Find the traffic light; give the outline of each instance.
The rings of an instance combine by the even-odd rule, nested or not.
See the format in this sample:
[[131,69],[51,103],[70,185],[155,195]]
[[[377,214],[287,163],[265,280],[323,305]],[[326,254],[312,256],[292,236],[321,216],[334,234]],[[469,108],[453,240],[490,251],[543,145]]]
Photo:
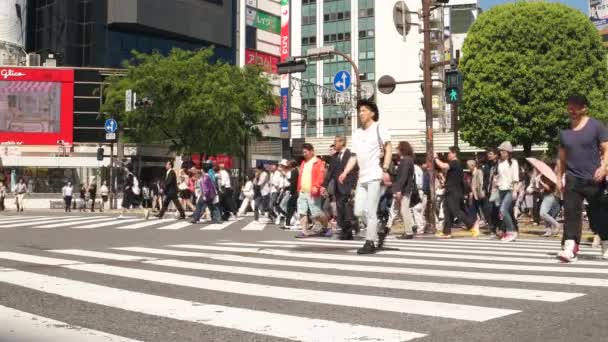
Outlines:
[[99,161],[103,161],[104,157],[104,149],[100,147],[97,150],[97,160]]
[[306,71],[307,65],[305,60],[296,60],[292,58],[288,58],[285,62],[277,64],[278,72],[280,74],[300,73]]
[[445,70],[446,100],[447,104],[456,104],[462,102],[463,88],[463,82],[462,75],[457,69]]

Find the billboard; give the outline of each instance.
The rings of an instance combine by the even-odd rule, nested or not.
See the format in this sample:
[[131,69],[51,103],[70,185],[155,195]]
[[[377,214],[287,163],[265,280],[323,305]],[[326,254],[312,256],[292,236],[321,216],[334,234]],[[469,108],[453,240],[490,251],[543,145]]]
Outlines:
[[21,68],[7,68],[0,68],[0,143],[22,145],[56,145],[59,139],[71,144],[73,140],[73,97],[74,75],[73,70],[63,69]]
[[608,0],[590,0],[589,2],[590,8],[589,12],[590,18],[593,23],[597,28],[599,30],[608,28]]
[[[289,138],[289,114],[290,109],[289,104],[289,74],[285,74],[281,75],[280,88],[281,86],[280,94],[281,98],[280,115],[280,133],[282,137]],[[281,0],[281,33],[280,56],[283,63],[290,55],[290,5],[289,0]]]
[[281,32],[281,19],[277,16],[269,14],[268,13],[251,8],[247,8],[246,13],[246,21],[247,25],[255,27],[262,30],[278,34]]
[[277,64],[279,61],[279,57],[268,54],[250,49],[246,49],[245,53],[246,59],[245,64],[250,65],[258,65],[262,67],[266,72],[274,74],[278,74]]

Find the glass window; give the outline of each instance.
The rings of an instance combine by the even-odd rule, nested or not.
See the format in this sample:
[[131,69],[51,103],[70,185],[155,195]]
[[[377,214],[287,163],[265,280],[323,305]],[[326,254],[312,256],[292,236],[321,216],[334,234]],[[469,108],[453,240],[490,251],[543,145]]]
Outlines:
[[324,35],[324,42],[329,42],[329,35]]
[[342,33],[338,33],[337,36],[337,40],[339,41],[343,41],[344,39],[344,34]]
[[344,13],[342,12],[338,13],[337,14],[337,20],[343,20],[344,18]]
[[351,12],[349,11],[344,13],[344,18],[347,20],[351,18]]
[[303,37],[302,40],[302,45],[308,45],[309,41],[308,37]]
[[366,38],[367,32],[368,31],[359,31],[359,38]]
[[345,40],[346,40],[350,41],[351,37],[351,33],[350,32],[346,32],[345,35]]
[[335,42],[337,39],[337,35],[335,34],[331,34],[330,37],[330,41]]
[[316,45],[316,36],[311,37],[309,39],[309,43],[312,45]]
[[324,21],[326,22],[330,21],[330,17],[329,14],[324,14]]
[[452,9],[450,12],[450,26],[451,32],[457,34],[462,33],[466,33],[470,27],[473,23],[475,19],[473,12],[474,11],[469,9],[465,10],[458,10]]

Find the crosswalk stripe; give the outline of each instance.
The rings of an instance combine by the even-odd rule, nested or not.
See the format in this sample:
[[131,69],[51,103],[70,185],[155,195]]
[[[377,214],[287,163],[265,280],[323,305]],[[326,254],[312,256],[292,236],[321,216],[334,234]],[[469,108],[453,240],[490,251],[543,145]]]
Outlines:
[[6,341],[37,341],[43,338],[45,342],[80,342],[84,341],[91,342],[138,342],[135,340],[69,324],[63,322],[21,311],[3,306],[0,306],[0,315],[2,323],[0,326],[0,337]]
[[120,261],[139,261],[137,262],[148,260],[157,260],[157,258],[144,257],[140,256],[111,253],[95,251],[84,250],[74,249],[59,249],[55,250],[48,250],[48,252],[64,254],[77,256],[94,257],[92,258],[108,259]]
[[[34,221],[35,220],[28,220],[28,221],[3,225],[3,228],[11,228],[31,226],[39,224],[50,224],[62,222],[66,222],[79,221],[85,219],[81,216],[76,217],[72,216],[68,218],[47,217],[47,219]],[[87,219],[101,218],[99,217],[87,217]]]
[[[374,256],[341,255],[337,254],[311,253],[304,253],[291,251],[277,250],[237,247],[226,247],[183,244],[185,245],[173,245],[169,247],[193,249],[219,251],[252,253],[301,258],[363,262],[379,263],[402,264],[451,267],[474,268],[497,270],[531,271],[565,273],[587,273],[608,274],[608,268],[596,268],[570,267],[573,265],[561,265],[556,262],[556,266],[515,265],[498,263],[488,264],[469,262],[437,260],[421,260],[401,258]],[[597,263],[600,265],[608,266],[608,264]]]
[[[536,245],[540,246],[547,245],[552,246],[561,242],[559,240],[547,239],[548,240],[530,239],[526,238],[525,240],[517,240],[516,243],[523,245]],[[481,237],[475,238],[459,238],[458,241],[473,243],[479,243],[479,242],[491,244],[504,244],[499,240],[491,240],[487,237]]]
[[[466,249],[451,247],[433,245],[429,245],[425,243],[415,244],[410,245],[398,246],[400,248],[406,248],[407,250],[422,251],[430,251],[440,253],[460,253],[465,252],[471,254],[479,254],[478,258],[483,258],[483,255],[496,255],[541,257],[551,255],[546,252],[514,252],[506,251],[484,250],[477,250],[472,248]],[[317,246],[340,247],[358,247],[363,244],[346,244],[342,241],[327,240],[322,242],[308,241],[287,242],[292,245],[296,244],[300,246]],[[260,241],[266,245],[265,247],[284,245],[285,241],[275,240]],[[233,245],[230,243],[220,243],[226,245]],[[235,242],[234,246],[239,246]]]
[[[585,295],[582,293],[574,293],[513,288],[437,283],[430,282],[408,281],[368,277],[343,276],[327,274],[297,272],[263,268],[242,267],[225,265],[216,265],[205,263],[198,263],[175,260],[163,260],[154,259],[142,261],[143,263],[176,268],[210,271],[234,274],[241,274],[264,277],[346,285],[389,288],[393,289],[425,291],[439,293],[445,293],[525,300],[553,302],[562,302]],[[70,250],[67,254],[85,256],[97,255],[98,258],[123,261],[127,258],[137,259],[137,256],[111,253],[99,253],[91,254],[85,250]],[[51,252],[64,253],[61,251],[51,250]]]
[[[41,217],[33,218],[21,217],[12,219],[8,219],[4,221],[0,222],[0,227],[4,227],[5,224],[17,223],[26,221],[28,222],[32,222],[47,221],[51,218],[47,217]],[[74,217],[72,216],[59,216],[61,217],[56,217],[57,219]]]
[[117,227],[117,229],[138,229],[156,225],[160,224],[162,222],[159,220],[143,220],[145,221],[141,222],[124,226]]
[[194,257],[201,257],[216,260],[240,263],[248,263],[269,265],[286,266],[320,269],[329,269],[370,273],[388,273],[427,276],[433,277],[498,281],[502,283],[506,281],[515,282],[550,284],[602,287],[608,287],[608,279],[563,276],[532,275],[528,274],[522,275],[516,274],[472,272],[468,271],[456,271],[441,269],[422,269],[401,267],[373,265],[373,267],[366,265],[343,264],[326,262],[296,261],[284,259],[278,260],[261,257],[249,257],[237,255],[174,250],[134,247],[113,249],[119,250],[160,255]]
[[[484,255],[475,255],[480,253],[470,250],[448,249],[444,248],[426,249],[422,249],[422,251],[415,251],[419,249],[408,246],[404,246],[405,250],[401,251],[382,251],[381,255],[409,256],[435,258],[448,258],[453,259],[455,255],[468,260],[491,261],[519,262],[526,263],[551,264],[557,264],[555,257],[547,254],[535,253],[521,253],[518,255],[531,256],[526,258],[495,256],[489,252],[481,253]],[[354,247],[354,246],[337,243],[303,242],[290,242],[290,244],[295,244],[299,246],[316,246],[339,247]],[[576,265],[608,266],[607,265],[597,261],[579,260]],[[282,245],[277,241],[266,241],[269,243],[274,243],[276,247]],[[357,250],[347,250],[354,253]],[[229,244],[220,244],[224,246]],[[433,253],[424,253],[426,251]]]
[[116,219],[113,221],[104,222],[87,225],[78,227],[76,228],[85,229],[90,229],[97,228],[106,227],[124,224],[127,223],[131,223],[143,221],[143,219],[139,218],[133,218],[131,219]]
[[87,218],[84,218],[81,220],[66,222],[60,223],[48,224],[40,226],[35,226],[31,228],[54,228],[69,227],[87,223],[90,222],[102,222],[106,221],[115,220],[115,218],[113,217],[107,217],[103,218],[95,217],[91,217]]
[[190,222],[179,221],[170,225],[157,228],[160,230],[178,230],[183,228],[188,227],[192,225]]
[[236,222],[237,221],[226,221],[219,224],[213,224],[211,223],[206,225],[199,229],[202,230],[222,230],[229,226],[230,225]]
[[[534,249],[554,249],[559,248],[561,242],[555,241],[550,244],[527,244],[523,243],[519,240],[512,242],[495,241],[489,240],[484,240],[480,239],[476,241],[471,240],[451,239],[444,239],[442,240],[433,240],[435,241],[449,245],[450,244],[465,246],[483,246],[497,248],[507,247],[511,247],[516,246],[517,248]],[[409,243],[412,240],[390,240],[390,243],[405,244]]]
[[266,226],[267,225],[256,221],[252,221],[240,230],[245,231],[261,231],[265,229]]
[[330,321],[262,311],[201,303],[147,294],[62,278],[17,270],[2,273],[1,282],[91,303],[102,305],[144,314],[230,329],[287,339],[311,342],[326,341],[360,341],[373,339],[389,342],[407,341],[427,335],[419,333]]
[[55,266],[94,273],[110,275],[201,289],[277,299],[351,307],[393,312],[482,322],[521,312],[516,310],[418,300],[400,298],[327,291],[293,288],[240,282],[178,274],[97,264],[69,264],[75,262],[71,260],[50,258],[10,252],[0,252],[0,259]]
[[[467,249],[487,250],[498,251],[544,251],[557,252],[560,247],[559,243],[552,247],[517,246],[511,243],[501,243],[501,245],[492,246],[468,244],[469,243],[460,243],[456,241],[429,239],[413,239],[415,240],[404,241],[406,240],[401,241],[393,240],[385,242],[387,246],[393,246],[397,247],[413,245],[434,245],[444,247],[449,247]],[[338,243],[351,244],[359,246],[363,245],[362,241],[334,241]],[[307,238],[306,241],[321,242],[325,242],[329,241],[328,239],[314,238]]]
[[10,216],[5,216],[7,217],[0,216],[0,223],[6,223],[16,221],[20,221],[26,219],[32,219],[43,218],[43,216],[20,216],[12,215]]

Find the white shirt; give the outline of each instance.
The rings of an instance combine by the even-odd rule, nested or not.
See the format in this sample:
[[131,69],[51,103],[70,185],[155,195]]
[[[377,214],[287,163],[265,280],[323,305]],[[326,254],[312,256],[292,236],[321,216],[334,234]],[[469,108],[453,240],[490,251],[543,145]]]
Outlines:
[[100,192],[101,196],[107,196],[109,194],[109,190],[107,186],[106,185],[102,185],[100,189]]
[[64,197],[72,197],[73,193],[73,187],[67,185],[63,187],[62,192]]
[[268,195],[270,192],[270,185],[268,179],[269,177],[267,172],[262,172],[259,176],[258,180],[257,185],[261,186],[260,191],[261,195],[264,196]]
[[508,160],[499,161],[498,166],[497,185],[499,190],[504,191],[513,190],[513,184],[519,182],[519,169],[517,160],[513,159],[512,160],[510,165]]
[[253,198],[254,196],[253,186],[253,182],[251,181],[247,181],[242,190],[243,196],[247,198]]
[[231,182],[229,173],[225,170],[220,170],[219,173],[219,183],[220,187],[231,188]]
[[423,187],[423,179],[424,175],[423,171],[421,167],[417,165],[414,165],[414,169],[416,184],[418,191],[422,191]]
[[359,184],[382,179],[382,168],[380,165],[380,159],[382,153],[380,143],[382,147],[391,140],[390,134],[387,129],[375,122],[366,129],[358,128],[353,137],[353,151],[356,156],[359,169]]
[[273,193],[279,192],[283,183],[283,173],[278,170],[277,170],[272,173],[271,180],[271,185],[270,192]]

